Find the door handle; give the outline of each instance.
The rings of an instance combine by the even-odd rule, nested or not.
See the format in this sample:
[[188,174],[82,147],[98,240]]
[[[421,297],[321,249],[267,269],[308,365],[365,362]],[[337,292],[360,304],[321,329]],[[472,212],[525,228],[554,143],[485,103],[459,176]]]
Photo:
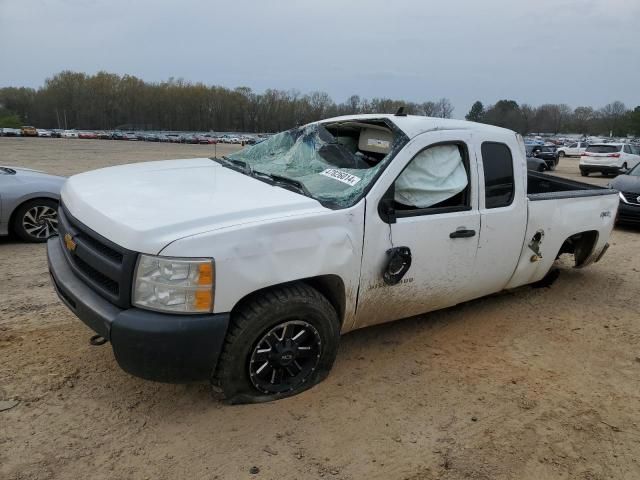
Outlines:
[[462,228],[450,233],[450,238],[470,238],[474,236],[475,236],[476,232],[475,230],[466,229]]

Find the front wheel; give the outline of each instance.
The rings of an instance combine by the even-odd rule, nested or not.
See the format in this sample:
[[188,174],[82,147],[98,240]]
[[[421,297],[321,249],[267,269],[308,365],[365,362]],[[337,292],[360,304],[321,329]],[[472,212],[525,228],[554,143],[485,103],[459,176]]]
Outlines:
[[565,152],[564,151],[560,151],[559,153],[558,151],[558,155],[559,157],[563,157],[565,156]]
[[28,201],[19,206],[15,213],[13,223],[13,230],[20,238],[28,242],[37,243],[45,242],[51,236],[57,234],[58,224],[58,203],[54,200],[42,198]]
[[554,171],[556,168],[557,164],[557,160],[553,160],[549,165],[548,163],[549,169],[549,170]]
[[581,176],[586,177],[589,175],[589,172],[585,170],[580,170]]
[[230,403],[253,403],[273,400],[297,394],[320,382],[328,375],[336,356],[340,332],[338,317],[334,308],[320,292],[305,284],[293,284],[279,287],[254,295],[234,312],[218,367],[213,381],[219,385]]

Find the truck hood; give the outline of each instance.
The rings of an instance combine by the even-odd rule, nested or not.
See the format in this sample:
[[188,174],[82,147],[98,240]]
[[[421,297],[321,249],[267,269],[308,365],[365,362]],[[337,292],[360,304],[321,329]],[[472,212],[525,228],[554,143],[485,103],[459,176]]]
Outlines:
[[227,168],[208,158],[161,161],[125,165],[96,170],[73,176],[64,184],[61,200],[71,215],[91,229],[117,244],[134,251],[156,254],[172,241],[192,235],[253,222],[317,212],[327,210],[318,201],[282,188],[268,184]]

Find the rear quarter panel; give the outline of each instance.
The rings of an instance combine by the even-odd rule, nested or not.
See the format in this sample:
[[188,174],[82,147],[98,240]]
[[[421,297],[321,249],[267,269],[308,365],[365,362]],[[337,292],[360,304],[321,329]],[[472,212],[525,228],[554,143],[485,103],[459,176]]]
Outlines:
[[[617,194],[609,194],[572,198],[564,198],[540,200],[532,200],[528,198],[528,222],[522,251],[515,272],[506,288],[512,288],[538,281],[544,277],[552,266],[561,247],[565,240],[575,234],[587,231],[598,231],[597,242],[589,257],[580,267],[586,266],[595,260],[608,241],[613,228],[618,207],[619,199]],[[532,261],[535,252],[528,246],[537,231],[541,231],[545,234],[539,247],[542,258]]]

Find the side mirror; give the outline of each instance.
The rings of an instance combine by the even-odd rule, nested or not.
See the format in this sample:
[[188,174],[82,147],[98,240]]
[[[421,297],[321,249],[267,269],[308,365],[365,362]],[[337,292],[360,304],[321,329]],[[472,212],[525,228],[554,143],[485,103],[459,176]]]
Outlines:
[[392,198],[383,198],[380,202],[378,207],[378,211],[379,215],[383,221],[390,224],[395,223],[397,219],[395,210],[394,206],[394,202]]

